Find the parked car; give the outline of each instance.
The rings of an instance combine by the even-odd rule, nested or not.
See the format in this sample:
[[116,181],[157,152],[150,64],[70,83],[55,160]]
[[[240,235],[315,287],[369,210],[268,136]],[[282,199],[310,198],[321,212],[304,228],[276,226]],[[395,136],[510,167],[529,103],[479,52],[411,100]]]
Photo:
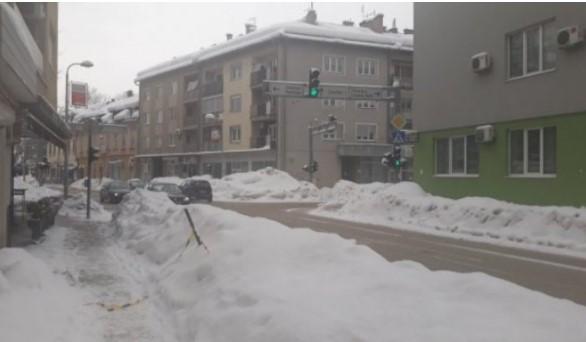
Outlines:
[[166,192],[170,200],[177,204],[190,204],[190,198],[184,194],[181,190],[178,185],[171,183],[150,183],[146,190],[158,192]]
[[129,193],[131,190],[127,182],[121,181],[116,180],[103,185],[100,191],[99,195],[100,203],[106,203],[104,202],[113,203],[120,203],[125,195]]
[[145,188],[146,185],[144,181],[140,179],[136,178],[128,180],[128,184],[131,190],[133,190],[137,188]]
[[213,197],[211,184],[207,180],[203,180],[187,179],[180,184],[180,188],[185,195],[189,197],[191,202],[194,202],[202,200],[208,202],[212,202]]

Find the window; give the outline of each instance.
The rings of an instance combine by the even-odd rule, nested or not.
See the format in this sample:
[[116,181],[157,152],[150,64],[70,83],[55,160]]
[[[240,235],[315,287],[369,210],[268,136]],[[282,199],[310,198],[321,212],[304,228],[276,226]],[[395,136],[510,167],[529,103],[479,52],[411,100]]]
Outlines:
[[338,73],[342,73],[342,75],[345,71],[345,58],[340,56],[325,55],[323,59],[323,70],[327,72]]
[[162,110],[158,112],[157,121],[157,123],[161,124],[163,121],[163,112]]
[[170,120],[174,120],[176,119],[175,114],[175,108],[171,107],[170,109],[169,107],[169,118]]
[[234,95],[230,97],[230,112],[241,112],[241,95]]
[[171,87],[171,89],[172,95],[176,95],[178,90],[178,85],[177,81],[173,81]]
[[237,125],[239,126],[231,126],[229,127],[229,131],[230,143],[240,143],[241,139],[241,126]]
[[376,102],[374,101],[356,101],[356,107],[359,109],[376,109],[377,107]]
[[373,76],[377,74],[378,64],[377,60],[372,59],[360,58],[358,59],[357,60],[357,75],[364,76]]
[[161,136],[160,135],[157,139],[157,145],[158,147],[162,147],[163,143],[163,140]]
[[461,175],[466,174],[473,175],[477,175],[479,171],[479,155],[478,144],[476,143],[474,134],[465,136],[441,138],[435,140],[435,156],[436,174],[441,175],[450,175],[448,174]]
[[150,123],[150,116],[148,112],[145,112],[144,115],[144,119],[145,125],[149,125]]
[[337,129],[331,132],[326,132],[322,134],[322,139],[325,140],[334,140],[343,139],[344,131],[344,123],[342,122],[337,122]]
[[399,79],[411,79],[413,76],[413,68],[411,64],[398,63],[394,63],[394,76]]
[[543,174],[554,175],[556,172],[556,147],[557,133],[555,127],[544,127],[546,128],[525,129],[511,130],[509,133],[509,171],[511,175],[536,175]]
[[163,86],[159,86],[158,89],[158,100],[162,100],[164,95],[164,88]]
[[345,108],[345,100],[335,99],[328,98],[322,100],[322,105],[323,107],[334,108]]
[[150,148],[150,137],[146,136],[144,142],[145,140],[145,147],[146,149]]
[[356,140],[363,141],[373,141],[376,139],[376,135],[377,125],[375,124],[356,124]]
[[171,133],[168,136],[169,146],[175,146],[175,134]]
[[145,89],[145,99],[147,102],[150,101],[151,98],[150,93],[150,89],[146,88]]
[[239,64],[235,64],[230,66],[230,80],[234,81],[235,80],[240,80],[242,77],[242,66],[239,62]]
[[549,22],[534,26],[518,32],[507,35],[509,70],[509,78],[514,78],[538,73],[555,68],[557,56],[557,50],[555,37],[556,33],[553,26],[553,22]]

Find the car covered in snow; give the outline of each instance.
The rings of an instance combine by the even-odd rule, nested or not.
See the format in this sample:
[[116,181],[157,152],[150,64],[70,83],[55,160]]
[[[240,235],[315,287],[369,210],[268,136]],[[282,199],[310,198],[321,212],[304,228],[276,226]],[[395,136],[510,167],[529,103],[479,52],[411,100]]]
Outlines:
[[99,193],[100,203],[120,203],[125,195],[132,191],[127,182],[121,181],[116,180],[103,185]]
[[129,188],[133,190],[137,188],[145,188],[146,185],[144,181],[138,178],[134,178],[129,180],[128,181]]
[[166,192],[170,200],[177,204],[188,204],[191,202],[190,197],[184,194],[177,184],[156,182],[152,182],[147,186],[147,190],[157,192]]
[[198,179],[185,179],[179,186],[182,191],[185,195],[189,197],[191,202],[202,201],[208,202],[212,202],[212,188],[210,182],[206,180]]

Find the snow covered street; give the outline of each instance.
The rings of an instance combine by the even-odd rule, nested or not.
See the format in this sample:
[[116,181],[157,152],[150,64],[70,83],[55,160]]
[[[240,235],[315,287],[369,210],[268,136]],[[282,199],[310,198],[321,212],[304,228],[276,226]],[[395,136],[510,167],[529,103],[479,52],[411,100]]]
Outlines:
[[[105,222],[105,209],[97,203],[91,204],[96,220],[86,221],[76,198],[66,201],[56,226],[49,230],[43,243],[23,249],[0,249],[0,330],[11,342],[40,341],[70,342],[157,341],[406,341],[548,341],[581,342],[586,334],[586,307],[530,290],[479,272],[465,274],[446,271],[432,271],[413,261],[389,262],[369,248],[334,234],[319,233],[308,229],[293,229],[265,218],[255,218],[206,205],[179,206],[172,203],[164,194],[137,189],[113,210],[113,220]],[[209,249],[205,249],[194,241],[185,210],[191,213],[198,234]]]

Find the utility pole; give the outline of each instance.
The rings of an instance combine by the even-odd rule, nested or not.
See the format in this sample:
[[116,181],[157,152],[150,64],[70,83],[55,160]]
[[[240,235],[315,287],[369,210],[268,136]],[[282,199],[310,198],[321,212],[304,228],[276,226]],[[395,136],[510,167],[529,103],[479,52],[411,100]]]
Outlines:
[[88,144],[87,159],[88,157],[87,166],[88,170],[87,171],[87,188],[86,209],[86,218],[90,220],[90,209],[91,187],[91,171],[93,155],[92,140],[92,120],[88,120]]

